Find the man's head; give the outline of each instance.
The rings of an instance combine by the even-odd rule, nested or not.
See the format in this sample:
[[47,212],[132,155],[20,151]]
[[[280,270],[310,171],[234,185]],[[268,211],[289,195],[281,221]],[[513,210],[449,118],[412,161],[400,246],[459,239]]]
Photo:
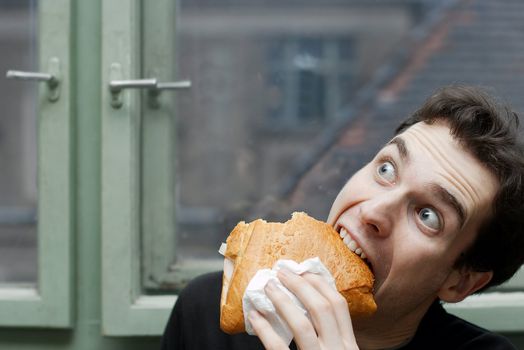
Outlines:
[[524,181],[524,150],[518,134],[519,121],[517,115],[507,107],[499,104],[488,95],[478,88],[457,86],[442,89],[428,99],[423,106],[398,127],[397,133],[401,133],[412,125],[421,122],[430,123],[443,122],[450,126],[453,137],[498,178],[499,186],[493,205],[493,213],[482,226],[474,243],[457,260],[456,267],[466,267],[478,271],[493,271],[493,278],[484,288],[501,284],[512,276],[524,262]]
[[[458,301],[489,284],[490,280],[501,281],[500,272],[507,278],[520,266],[522,256],[514,252],[512,256],[511,271],[498,271],[510,262],[504,257],[504,265],[498,262],[511,245],[521,247],[522,236],[518,230],[522,225],[517,213],[522,212],[523,156],[516,143],[515,116],[503,108],[501,113],[485,96],[470,88],[447,88],[431,97],[422,107],[399,128],[396,136],[365,166],[346,183],[333,203],[328,220],[336,229],[348,231],[353,247],[359,246],[370,262],[376,276],[375,295],[379,309],[377,316],[385,320],[408,318],[413,322],[425,312],[425,308],[438,296],[447,301]],[[512,203],[510,225],[515,231],[507,230],[508,223],[499,223],[509,215],[499,211],[507,206]],[[485,237],[494,226],[497,238],[488,240],[486,251]],[[513,173],[509,165],[516,161],[520,170]],[[507,238],[501,239],[502,227]],[[499,146],[487,147],[488,142]],[[503,171],[496,166],[505,167]],[[482,249],[475,248],[480,244]]]

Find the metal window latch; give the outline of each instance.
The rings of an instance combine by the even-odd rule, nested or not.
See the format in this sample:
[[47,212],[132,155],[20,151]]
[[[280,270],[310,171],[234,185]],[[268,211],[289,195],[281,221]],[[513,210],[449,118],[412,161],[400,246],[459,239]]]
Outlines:
[[187,80],[181,80],[183,81],[169,82],[161,82],[157,83],[157,85],[155,91],[168,90],[181,89],[190,88],[191,86],[191,81]]
[[[151,98],[155,98],[159,95],[161,91],[166,90],[186,89],[191,87],[191,81],[186,80],[171,82],[160,82],[155,78],[148,79],[128,80],[111,80],[109,83],[109,89],[111,93],[111,104],[113,108],[119,108],[123,105],[122,94],[122,90],[127,89],[147,89]],[[111,67],[111,77],[119,76],[120,70],[120,65],[115,63]],[[157,103],[152,105],[157,107]]]
[[36,72],[31,72],[12,70],[8,70],[6,73],[6,78],[20,80],[36,82],[46,82],[48,90],[48,100],[52,102],[56,102],[59,98],[60,94],[60,64],[58,58],[54,57],[49,60],[48,67],[48,73]]
[[158,84],[157,79],[142,79],[138,80],[112,80],[109,84],[110,90],[112,94],[120,94],[123,89],[137,88],[139,89],[144,88],[148,89],[152,89],[156,88],[157,84]]

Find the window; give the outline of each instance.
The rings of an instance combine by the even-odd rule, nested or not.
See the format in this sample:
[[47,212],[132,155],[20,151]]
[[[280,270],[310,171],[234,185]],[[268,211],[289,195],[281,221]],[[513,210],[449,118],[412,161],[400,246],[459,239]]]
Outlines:
[[340,111],[350,100],[356,86],[355,82],[356,59],[352,48],[353,44],[351,38],[327,37],[277,38],[269,41],[268,72],[269,111],[268,128],[280,130],[285,129],[290,132],[298,132],[302,129],[313,126],[317,127],[327,122],[342,118]]
[[[142,140],[142,183],[149,188],[142,191],[142,238],[144,242],[144,287],[150,293],[160,290],[176,292],[193,276],[206,271],[222,269],[222,259],[217,250],[237,221],[263,217],[270,219],[282,219],[289,214],[272,212],[277,206],[282,206],[288,193],[298,182],[305,169],[317,160],[320,143],[325,142],[329,128],[348,116],[340,112],[351,98],[353,75],[357,69],[350,30],[347,26],[347,8],[340,6],[338,16],[329,11],[330,25],[310,29],[309,35],[298,35],[296,25],[303,26],[309,18],[316,15],[317,6],[306,6],[301,11],[276,4],[268,7],[262,2],[247,6],[217,7],[211,4],[182,1],[178,18],[176,43],[177,53],[165,65],[176,67],[176,76],[193,81],[191,89],[168,96],[161,96],[166,104],[171,98],[175,118],[166,122],[163,131],[172,133],[171,138],[166,135],[163,143],[159,141],[159,135],[147,132],[151,112],[146,109],[143,117]],[[151,268],[154,255],[163,258],[163,262]],[[156,167],[150,162],[163,153],[163,160],[156,161]],[[174,182],[167,183],[168,173],[174,178]],[[172,236],[167,240],[158,237]]]
[[52,84],[32,79],[28,81],[0,80],[0,97],[3,107],[0,122],[0,159],[2,166],[0,183],[0,326],[30,326],[64,328],[71,327],[73,269],[72,260],[72,191],[71,96],[69,75],[70,61],[68,41],[70,33],[70,2],[61,0],[52,2],[20,1],[0,1],[0,43],[3,52],[0,62],[1,73],[13,78],[29,75],[34,78],[36,73],[50,74],[55,79]]

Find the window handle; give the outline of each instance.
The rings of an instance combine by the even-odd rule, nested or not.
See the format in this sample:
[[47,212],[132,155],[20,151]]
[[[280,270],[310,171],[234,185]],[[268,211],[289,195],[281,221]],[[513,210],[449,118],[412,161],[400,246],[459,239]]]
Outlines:
[[59,69],[60,67],[58,58],[50,58],[48,65],[48,73],[38,72],[32,72],[13,70],[8,70],[6,73],[6,78],[9,79],[37,82],[47,82],[48,91],[48,99],[53,102],[57,101],[59,97],[60,91],[60,78]]
[[138,80],[114,80],[110,81],[109,86],[112,94],[119,94],[123,89],[138,88],[152,89],[156,88],[157,84],[158,84],[157,79],[140,79]]
[[38,81],[36,82],[42,81],[47,82],[50,87],[56,86],[59,82],[56,77],[49,73],[34,72],[30,72],[13,70],[8,70],[6,74],[6,78],[11,79],[25,80],[32,81]]
[[181,89],[190,88],[191,86],[191,81],[187,80],[183,80],[181,81],[157,83],[155,91],[170,90]]
[[[119,93],[122,89],[135,88],[141,88],[150,89],[154,91],[170,90],[179,89],[183,89],[191,87],[191,81],[185,80],[181,81],[169,82],[160,82],[155,78],[150,79],[128,80],[114,80],[109,83],[111,92],[115,93]],[[43,74],[41,73],[33,73],[36,74]]]
[[[123,103],[122,98],[122,90],[127,89],[145,89],[149,91],[149,95],[151,99],[155,99],[163,90],[169,90],[186,89],[191,87],[191,81],[187,80],[168,82],[159,82],[157,78],[151,78],[147,79],[127,80],[111,80],[109,83],[109,89],[112,95],[111,102],[112,107],[116,109],[121,107]],[[113,77],[119,75],[121,69],[119,64],[115,63],[111,65],[111,74]],[[158,104],[151,102],[150,105],[154,107],[158,107]]]
[[187,80],[180,80],[182,81],[166,82],[158,82],[155,88],[149,90],[148,104],[150,108],[156,109],[160,107],[159,96],[162,91],[167,90],[173,90],[186,89],[191,87],[191,81]]

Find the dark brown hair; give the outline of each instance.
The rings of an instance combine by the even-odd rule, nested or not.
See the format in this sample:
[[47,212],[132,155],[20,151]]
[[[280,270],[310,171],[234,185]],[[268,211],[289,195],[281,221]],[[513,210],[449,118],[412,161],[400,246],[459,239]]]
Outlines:
[[493,271],[493,278],[483,289],[500,284],[512,277],[524,262],[524,149],[519,136],[519,120],[517,114],[508,107],[499,103],[480,88],[467,86],[450,86],[441,89],[425,101],[422,107],[400,125],[395,132],[398,134],[418,122],[432,123],[442,121],[448,125],[454,138],[472,154],[498,178],[499,186],[493,205],[493,216],[483,224],[474,243],[461,255],[456,263],[456,267],[468,267],[476,271]]

